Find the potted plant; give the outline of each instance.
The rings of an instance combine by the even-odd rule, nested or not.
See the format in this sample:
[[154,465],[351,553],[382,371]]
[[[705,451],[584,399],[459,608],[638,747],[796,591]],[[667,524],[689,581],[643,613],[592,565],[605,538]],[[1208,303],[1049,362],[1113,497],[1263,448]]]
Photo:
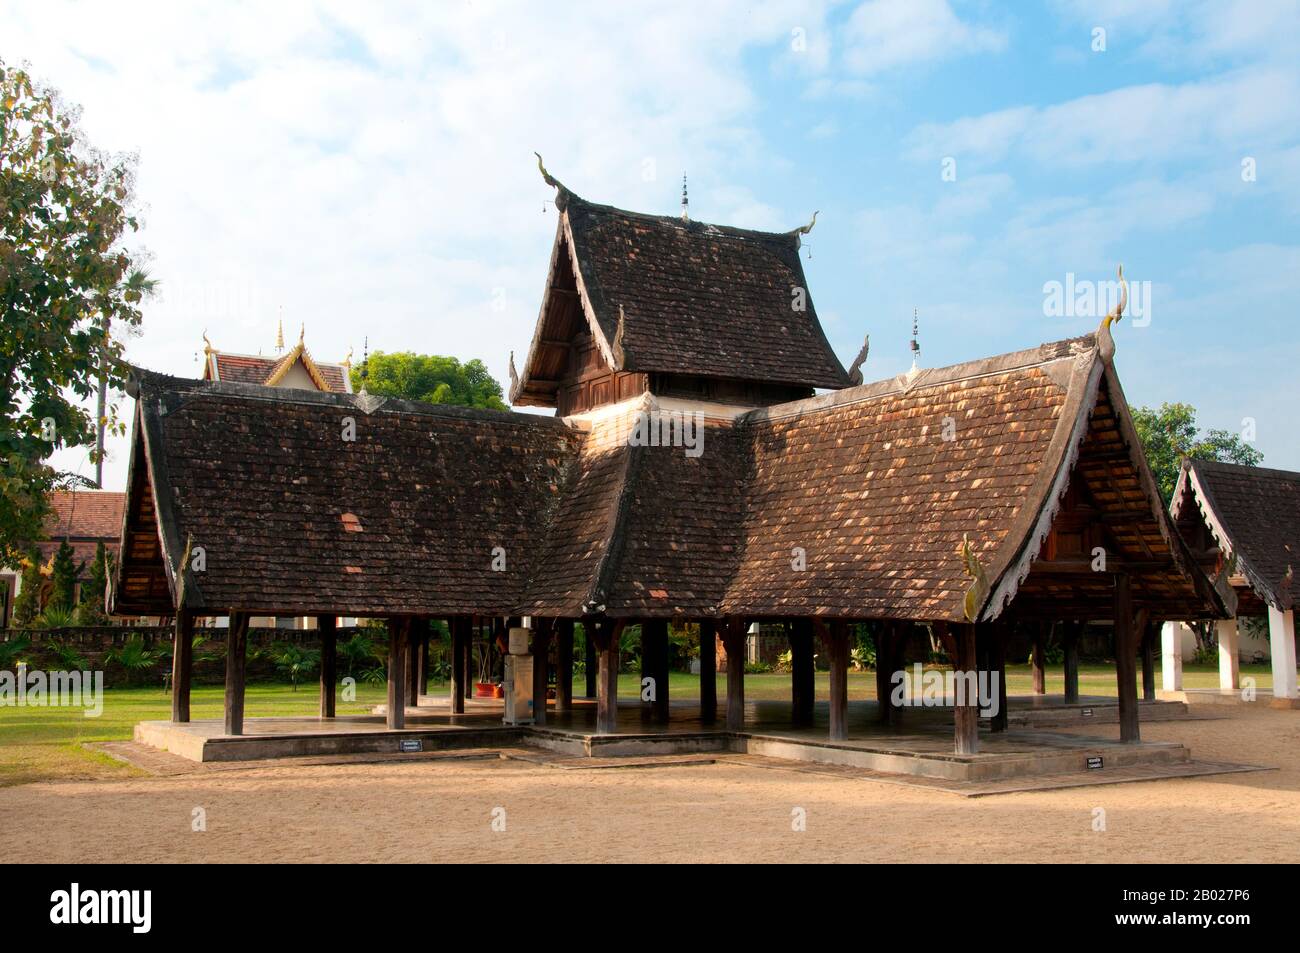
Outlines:
[[490,644],[484,641],[474,643],[474,650],[477,672],[474,696],[483,698],[502,697],[496,693],[501,686],[494,685],[490,679],[491,660],[490,655]]

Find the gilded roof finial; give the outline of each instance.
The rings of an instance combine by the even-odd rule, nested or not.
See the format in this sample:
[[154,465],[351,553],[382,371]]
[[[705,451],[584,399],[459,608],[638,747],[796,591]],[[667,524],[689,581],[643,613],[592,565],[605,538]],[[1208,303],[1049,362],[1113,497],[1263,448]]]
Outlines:
[[349,370],[352,368],[351,360],[353,352],[353,348],[350,346],[346,356],[340,363],[341,366]]
[[1110,329],[1112,324],[1116,323],[1122,318],[1124,309],[1127,305],[1128,293],[1127,283],[1124,278],[1122,264],[1118,265],[1118,276],[1120,287],[1120,299],[1115,308],[1110,311],[1103,319],[1097,331],[1098,348],[1102,359],[1108,362],[1113,358],[1115,347],[1113,337]]
[[205,328],[202,334],[202,338],[205,344],[204,352],[205,356],[211,354],[214,350],[209,339]]
[[539,170],[546,184],[558,189],[563,189],[562,184],[550,174],[544,165],[543,160],[539,152],[533,152],[537,158],[537,162]]
[[682,181],[681,214],[682,221],[687,222],[689,221],[688,205],[689,207],[687,188],[687,178],[684,171]]
[[277,326],[277,331],[275,345],[275,350],[280,353],[284,348],[283,325],[282,315],[283,313],[283,308],[281,304],[280,309],[280,315]]
[[299,346],[304,345],[305,333],[305,322],[303,322],[300,327],[300,334],[298,342]]

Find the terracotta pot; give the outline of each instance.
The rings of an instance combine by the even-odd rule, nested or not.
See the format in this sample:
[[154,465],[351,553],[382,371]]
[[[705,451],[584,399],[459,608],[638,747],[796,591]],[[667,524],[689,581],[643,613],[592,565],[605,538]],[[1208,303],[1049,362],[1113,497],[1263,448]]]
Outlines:
[[486,698],[497,697],[495,691],[499,687],[487,682],[480,682],[475,684],[475,697]]
[[499,684],[492,685],[492,698],[504,698],[504,691],[503,686]]

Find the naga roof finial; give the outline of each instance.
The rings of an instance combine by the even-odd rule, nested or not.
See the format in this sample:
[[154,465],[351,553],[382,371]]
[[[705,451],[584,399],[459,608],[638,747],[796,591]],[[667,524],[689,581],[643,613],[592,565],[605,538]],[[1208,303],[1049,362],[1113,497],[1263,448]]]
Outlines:
[[864,342],[849,370],[849,380],[853,386],[860,386],[863,382],[862,367],[869,354],[869,334],[864,337]]
[[519,389],[519,378],[514,359],[514,351],[511,349],[509,357],[509,373],[511,381],[511,393],[513,394]]
[[1128,301],[1128,290],[1127,283],[1124,277],[1122,263],[1118,267],[1118,278],[1120,286],[1120,298],[1115,308],[1106,314],[1097,330],[1098,348],[1102,358],[1108,362],[1113,358],[1115,346],[1110,327],[1121,320]]
[[991,587],[984,569],[967,536],[964,532],[959,552],[965,574],[972,580],[963,600],[963,611],[967,621],[974,623]]
[[202,334],[202,338],[205,344],[205,350],[204,348],[205,355],[211,354],[214,349],[212,346],[205,328]]
[[810,221],[805,225],[800,226],[792,230],[789,234],[797,236],[807,235],[814,227],[819,210],[814,212]]
[[546,184],[558,189],[563,189],[564,187],[561,183],[550,174],[544,165],[543,160],[539,152],[533,152],[537,158],[537,162],[539,170]]

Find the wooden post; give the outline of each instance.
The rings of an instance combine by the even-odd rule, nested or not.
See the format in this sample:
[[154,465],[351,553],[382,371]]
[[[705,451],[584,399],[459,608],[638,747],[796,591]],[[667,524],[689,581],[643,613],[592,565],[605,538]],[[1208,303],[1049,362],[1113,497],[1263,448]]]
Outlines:
[[246,646],[250,617],[246,612],[232,611],[229,615],[229,624],[227,635],[224,732],[228,735],[243,735]]
[[1079,673],[1078,669],[1079,655],[1079,642],[1084,623],[1079,621],[1069,621],[1064,624],[1063,644],[1064,658],[1064,699],[1066,704],[1077,704],[1079,700]]
[[1155,675],[1155,644],[1159,623],[1149,620],[1144,620],[1141,629],[1140,637],[1141,641],[1141,659],[1143,694],[1143,700],[1152,701],[1156,700]]
[[402,729],[405,725],[405,714],[407,681],[406,666],[408,659],[408,645],[411,622],[409,618],[390,617],[387,621],[388,634],[389,638],[386,723],[389,729]]
[[597,701],[597,734],[617,733],[617,692],[619,652],[619,643],[624,623],[607,620],[595,621],[584,621],[584,629],[590,633],[598,656]]
[[461,714],[465,712],[464,691],[464,683],[466,674],[464,649],[471,621],[468,617],[458,616],[449,620],[451,665],[449,693],[451,714]]
[[193,612],[181,607],[176,613],[174,624],[173,658],[172,669],[172,721],[176,723],[188,723],[190,719],[190,705],[194,620]]
[[877,719],[880,724],[888,725],[890,719],[890,710],[892,706],[893,680],[894,669],[892,665],[896,625],[893,620],[880,620],[877,624],[875,640],[876,650],[876,675]]
[[800,618],[787,622],[787,631],[791,652],[791,671],[792,725],[798,727],[811,727],[814,721],[815,687],[814,654],[812,624],[809,619]]
[[829,737],[831,741],[847,739],[847,682],[849,658],[849,624],[839,620],[830,623],[818,625],[826,648],[829,662]]
[[[669,703],[670,699],[668,663],[669,641],[667,619],[649,619],[641,622],[641,647],[642,651],[641,682],[641,713],[643,718],[665,725],[669,719]],[[653,698],[646,698],[647,690],[653,688]]]
[[413,618],[408,621],[406,641],[406,682],[405,701],[411,707],[417,707],[420,689],[419,680],[419,653],[425,630],[424,620],[420,618]]
[[727,684],[727,697],[726,726],[729,731],[742,731],[744,727],[744,657],[746,631],[743,619],[729,618],[723,624],[722,635],[727,664],[726,680]]
[[591,699],[597,698],[598,693],[598,662],[596,646],[591,633],[584,622],[585,682],[585,697]]
[[1136,680],[1136,642],[1130,578],[1125,572],[1115,573],[1114,604],[1114,633],[1120,728],[1120,741],[1129,743],[1140,742]]
[[703,724],[711,724],[716,721],[717,703],[716,664],[716,626],[714,620],[700,620],[699,625],[699,637],[700,681],[699,694],[700,716]]
[[959,755],[972,755],[979,752],[978,729],[979,708],[978,689],[978,670],[976,628],[972,623],[957,624],[952,635],[955,651],[953,662],[955,676],[954,719],[954,752]]
[[[910,638],[913,631],[913,623],[899,620],[895,622],[890,640],[891,646],[891,655],[890,668],[892,672],[905,671],[907,664],[907,657]],[[891,728],[901,728],[903,723],[905,709],[903,705],[890,705],[889,720]]]
[[335,695],[337,646],[336,617],[331,615],[317,617],[317,626],[320,637],[320,673],[319,696],[319,718],[334,718],[336,714],[336,699]]
[[1008,695],[1006,679],[1006,641],[1010,633],[1010,628],[1005,622],[999,621],[992,624],[989,636],[989,653],[988,657],[991,684],[996,680],[996,698],[997,710],[991,717],[991,732],[1005,732],[1008,727]]
[[432,637],[432,621],[426,618],[423,622],[418,663],[420,668],[417,680],[418,695],[428,695],[430,641]]
[[1050,630],[1050,623],[1044,622],[1032,622],[1032,658],[1033,690],[1035,694],[1042,695],[1046,693],[1045,666],[1045,650],[1047,635]]
[[573,619],[559,619],[557,625],[556,632],[557,640],[557,663],[555,713],[566,713],[572,710],[574,623]]
[[532,642],[533,675],[534,725],[546,725],[549,651],[554,624],[554,620],[546,618],[533,619],[534,627]]

